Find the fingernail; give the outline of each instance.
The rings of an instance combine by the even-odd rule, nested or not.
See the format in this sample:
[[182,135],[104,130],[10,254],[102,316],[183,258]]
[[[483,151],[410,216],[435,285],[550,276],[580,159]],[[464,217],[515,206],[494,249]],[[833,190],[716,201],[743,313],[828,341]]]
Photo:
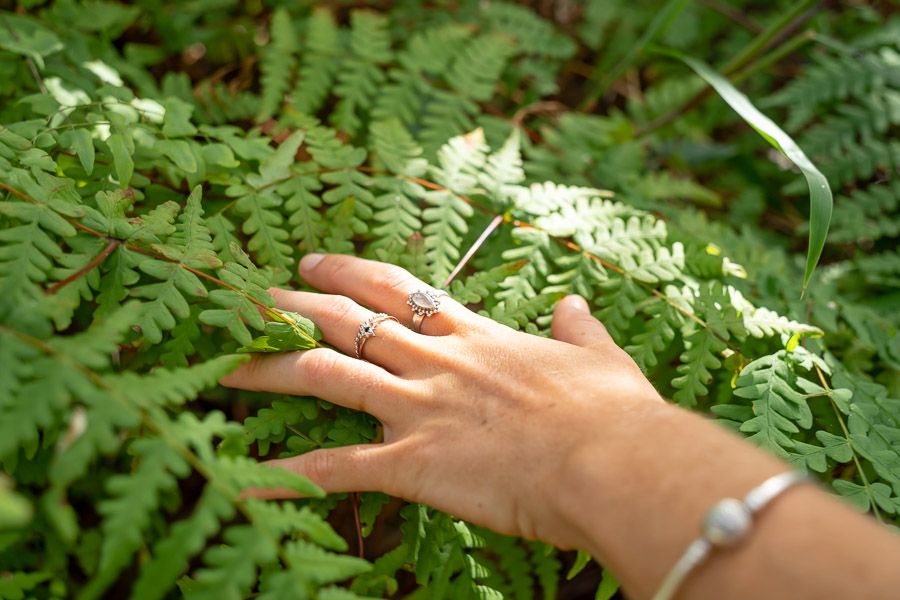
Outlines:
[[573,310],[586,313],[590,311],[587,301],[582,297],[578,295],[569,295],[566,299],[570,309]]
[[302,258],[300,262],[300,267],[302,271],[310,271],[316,267],[321,261],[325,256],[322,254],[308,254]]

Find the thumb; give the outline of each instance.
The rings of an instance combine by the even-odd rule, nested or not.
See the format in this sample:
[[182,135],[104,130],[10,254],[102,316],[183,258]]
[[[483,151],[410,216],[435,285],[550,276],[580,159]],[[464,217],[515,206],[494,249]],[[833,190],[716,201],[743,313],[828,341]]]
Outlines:
[[577,295],[569,295],[561,300],[557,305],[554,311],[551,328],[552,338],[586,348],[593,348],[613,342],[603,324],[592,315],[585,299]]

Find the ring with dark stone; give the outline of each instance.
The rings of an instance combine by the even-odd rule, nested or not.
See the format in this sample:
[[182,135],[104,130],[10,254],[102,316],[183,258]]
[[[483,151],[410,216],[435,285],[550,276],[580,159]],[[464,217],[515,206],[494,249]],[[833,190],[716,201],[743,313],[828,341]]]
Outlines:
[[362,359],[362,354],[363,348],[368,339],[376,335],[376,329],[379,324],[387,320],[391,320],[399,322],[397,318],[391,315],[384,313],[378,313],[361,323],[357,332],[355,339],[356,358]]

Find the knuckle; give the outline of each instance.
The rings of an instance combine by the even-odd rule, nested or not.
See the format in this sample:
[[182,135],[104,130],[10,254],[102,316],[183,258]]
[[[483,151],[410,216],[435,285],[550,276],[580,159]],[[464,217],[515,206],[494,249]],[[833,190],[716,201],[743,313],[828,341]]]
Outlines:
[[336,459],[334,453],[326,450],[324,451],[316,451],[306,455],[304,467],[305,475],[313,481],[322,486],[327,486],[328,482],[332,479],[336,468]]
[[346,318],[357,308],[357,304],[349,298],[344,296],[331,296],[329,300],[325,313],[326,319],[335,322],[341,322]]
[[448,340],[440,338],[441,342],[437,345],[432,336],[421,336],[420,339],[405,337],[395,343],[409,361],[408,368],[415,371],[422,370],[430,371],[436,368],[444,372],[446,368],[452,360],[453,351],[448,344]]
[[330,351],[322,349],[312,349],[304,352],[300,357],[299,361],[307,383],[310,388],[315,389],[323,383],[327,381],[334,376],[335,358]]
[[405,293],[409,293],[413,278],[411,274],[401,267],[394,265],[388,265],[384,270],[381,280],[381,284],[385,290],[390,292],[399,291]]
[[264,359],[269,357],[253,356],[250,361],[241,366],[241,373],[243,381],[254,389],[258,388],[261,381],[264,381],[269,362]]

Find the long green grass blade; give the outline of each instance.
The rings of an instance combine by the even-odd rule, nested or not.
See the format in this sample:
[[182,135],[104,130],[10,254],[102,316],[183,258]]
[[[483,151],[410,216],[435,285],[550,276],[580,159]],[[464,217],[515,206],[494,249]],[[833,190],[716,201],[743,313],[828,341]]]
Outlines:
[[810,194],[810,221],[806,267],[803,279],[801,296],[806,292],[809,282],[823,250],[831,220],[833,205],[833,197],[828,181],[803,152],[795,141],[774,122],[755,107],[745,95],[737,89],[725,78],[703,62],[670,49],[656,51],[678,59],[685,63],[701,77],[750,125],[767,141],[797,166],[806,179]]

